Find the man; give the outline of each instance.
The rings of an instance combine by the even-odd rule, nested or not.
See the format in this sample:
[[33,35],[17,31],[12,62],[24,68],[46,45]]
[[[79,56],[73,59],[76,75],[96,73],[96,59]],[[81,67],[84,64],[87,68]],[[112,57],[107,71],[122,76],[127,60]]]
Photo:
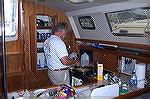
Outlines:
[[51,81],[54,85],[65,84],[69,85],[70,84],[69,69],[69,65],[74,64],[76,64],[76,61],[73,60],[68,57],[68,54],[65,43],[64,44],[63,40],[67,33],[67,29],[68,27],[67,23],[63,22],[58,23],[55,27],[54,34],[44,42],[44,53],[46,58],[46,62],[48,67],[48,76]]

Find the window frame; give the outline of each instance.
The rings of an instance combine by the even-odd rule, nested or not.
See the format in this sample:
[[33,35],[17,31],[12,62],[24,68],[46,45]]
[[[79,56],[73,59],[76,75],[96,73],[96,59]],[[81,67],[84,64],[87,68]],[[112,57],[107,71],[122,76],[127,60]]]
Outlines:
[[[114,13],[118,13],[128,11],[129,12],[130,11],[141,10],[141,11],[145,9],[148,9],[150,12],[150,7],[140,7],[138,8],[130,9],[122,10],[118,11],[110,12],[105,13],[105,16],[111,32],[114,36],[120,36],[133,37],[145,37],[145,36],[147,32],[146,31],[139,33],[141,32],[137,33],[135,33],[129,32],[128,34],[128,30],[126,31],[122,30],[121,32],[121,28],[119,32],[114,32],[112,27],[111,22],[108,17],[108,14]],[[147,15],[146,17],[149,17],[145,19],[150,20],[149,18],[150,16]],[[142,28],[147,28],[147,23],[149,22],[147,22],[145,27]]]
[[82,29],[93,30],[95,30],[95,26],[94,22],[93,17],[89,16],[82,16],[78,17],[78,20]]
[[[5,18],[4,22],[5,26],[5,35],[6,41],[12,41],[17,40],[18,36],[18,27],[19,17],[18,19],[19,11],[19,1],[17,0],[11,0],[7,1],[5,0],[4,3],[4,14]],[[13,4],[13,7],[12,5],[10,9],[15,9],[10,11],[15,11],[10,15],[12,15],[11,18],[7,19],[9,18],[7,18],[8,16],[8,12],[6,12],[8,8],[8,4],[7,6],[6,2]],[[14,32],[14,34],[12,35],[10,35],[10,32]],[[5,21],[8,19],[8,21],[8,22]],[[9,31],[8,29],[9,27]]]

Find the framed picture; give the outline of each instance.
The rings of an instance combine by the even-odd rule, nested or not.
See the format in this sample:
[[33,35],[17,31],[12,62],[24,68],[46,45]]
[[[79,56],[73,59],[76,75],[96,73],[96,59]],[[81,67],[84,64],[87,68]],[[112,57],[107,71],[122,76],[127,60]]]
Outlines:
[[80,16],[82,17],[78,17],[78,19],[82,29],[87,29],[94,30],[95,29],[95,25],[92,17],[90,16]]

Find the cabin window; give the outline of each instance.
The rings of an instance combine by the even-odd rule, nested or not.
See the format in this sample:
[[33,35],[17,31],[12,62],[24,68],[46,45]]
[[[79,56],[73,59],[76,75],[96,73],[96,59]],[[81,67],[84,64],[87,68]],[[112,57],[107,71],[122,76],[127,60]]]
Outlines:
[[[5,21],[4,19],[5,25],[5,33],[6,41],[10,41],[15,40],[17,39],[18,29],[18,0],[4,0],[4,11]],[[2,35],[1,33],[0,36]]]
[[109,25],[112,33],[115,36],[121,36],[138,37],[142,37],[148,35],[146,34],[150,34],[150,7],[145,7],[147,8],[139,8],[127,10],[120,11],[114,12],[109,12],[105,14]]
[[79,22],[82,29],[86,29],[93,30],[95,29],[95,25],[92,17],[90,16],[80,16],[82,17],[78,17]]

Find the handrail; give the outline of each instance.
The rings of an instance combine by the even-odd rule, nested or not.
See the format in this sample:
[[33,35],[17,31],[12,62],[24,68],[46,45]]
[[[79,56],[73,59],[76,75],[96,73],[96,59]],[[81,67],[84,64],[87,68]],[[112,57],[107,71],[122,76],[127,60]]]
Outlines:
[[86,39],[83,39],[77,38],[74,40],[79,41],[85,42],[96,43],[107,44],[111,45],[115,45],[121,47],[134,48],[148,50],[150,50],[150,45],[138,44],[131,43],[121,42],[110,41],[102,40]]

